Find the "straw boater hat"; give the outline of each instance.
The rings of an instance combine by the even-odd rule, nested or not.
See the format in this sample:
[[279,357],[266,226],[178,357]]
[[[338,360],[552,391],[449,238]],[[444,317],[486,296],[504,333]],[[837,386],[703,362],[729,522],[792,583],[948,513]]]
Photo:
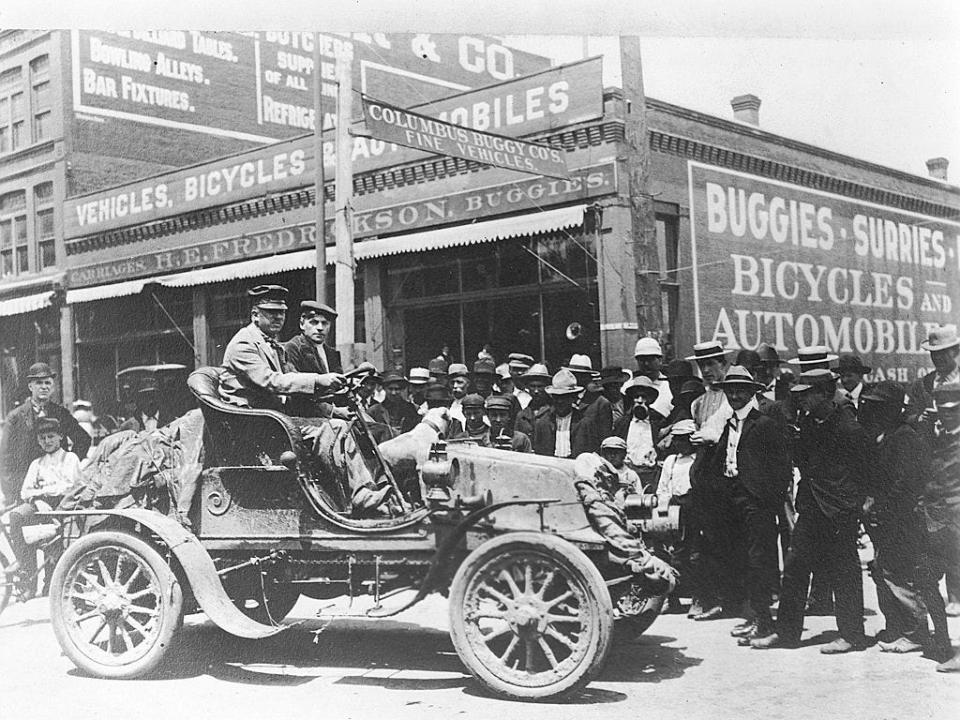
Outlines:
[[419,367],[410,368],[408,381],[411,385],[424,386],[430,382],[430,372],[427,368]]
[[662,357],[662,350],[660,344],[656,339],[648,337],[644,337],[637,340],[635,347],[634,357],[645,356],[655,356]]
[[956,325],[951,324],[938,327],[930,332],[927,341],[921,343],[921,348],[929,352],[935,352],[958,346],[960,342]]
[[553,376],[551,385],[546,388],[546,393],[555,396],[559,396],[577,394],[581,391],[581,387],[577,384],[577,380],[573,373],[566,368],[562,368]]
[[711,358],[724,357],[728,350],[718,341],[708,341],[706,342],[698,343],[694,345],[694,354],[685,358],[687,360],[691,360],[695,361],[704,360]]
[[765,387],[760,383],[756,382],[749,370],[741,365],[734,365],[729,368],[722,381],[718,385],[721,389],[742,387],[749,388],[756,390]]
[[625,387],[623,391],[626,396],[631,399],[635,399],[637,395],[645,395],[651,403],[656,400],[660,392],[659,388],[655,382],[645,375],[638,375],[631,380]]
[[801,373],[799,377],[799,382],[791,387],[790,391],[796,393],[804,392],[820,385],[835,382],[838,376],[832,371],[826,368],[816,368]]
[[787,361],[790,363],[800,365],[802,370],[804,366],[808,365],[835,361],[838,359],[836,355],[830,353],[826,346],[811,346],[798,349],[798,357]]

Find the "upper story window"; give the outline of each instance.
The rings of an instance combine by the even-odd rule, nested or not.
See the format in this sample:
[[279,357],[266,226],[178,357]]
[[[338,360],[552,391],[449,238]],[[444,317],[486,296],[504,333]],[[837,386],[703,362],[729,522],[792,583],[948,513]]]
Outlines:
[[26,204],[26,191],[16,191],[0,196],[0,274],[4,277],[15,276],[29,271],[29,261]]
[[31,100],[33,142],[39,142],[51,136],[52,102],[52,95],[50,79],[49,57],[45,55],[34,59],[30,64],[31,86]]
[[16,67],[0,73],[0,153],[16,150],[24,146],[27,141],[25,134],[25,113],[22,68]]
[[54,219],[53,194],[53,185],[51,181],[34,186],[35,216],[35,232],[37,247],[36,267],[39,272],[56,264],[55,224]]

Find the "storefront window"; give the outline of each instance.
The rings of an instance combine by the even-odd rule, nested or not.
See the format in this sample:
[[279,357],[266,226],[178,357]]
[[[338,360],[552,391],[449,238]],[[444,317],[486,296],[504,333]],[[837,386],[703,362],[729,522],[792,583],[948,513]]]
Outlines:
[[22,191],[17,191],[0,196],[0,272],[4,276],[11,276],[28,271],[27,230],[25,209],[26,205],[26,193]]

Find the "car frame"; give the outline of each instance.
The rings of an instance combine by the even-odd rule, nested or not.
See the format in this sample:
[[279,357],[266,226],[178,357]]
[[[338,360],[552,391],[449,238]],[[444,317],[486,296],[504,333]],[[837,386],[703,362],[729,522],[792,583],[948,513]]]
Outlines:
[[570,693],[586,685],[599,672],[610,646],[615,617],[622,617],[634,633],[643,632],[659,613],[665,596],[651,592],[639,577],[612,560],[603,538],[590,525],[573,483],[574,461],[465,444],[434,443],[429,458],[417,467],[411,507],[398,517],[354,518],[344,504],[345,489],[311,471],[309,451],[295,422],[278,411],[236,407],[222,402],[217,391],[219,368],[199,368],[187,380],[204,416],[203,467],[187,524],[151,508],[89,509],[52,512],[82,522],[86,530],[69,544],[54,571],[50,594],[52,626],[64,653],[84,672],[107,678],[138,678],[156,669],[175,644],[185,613],[201,611],[224,631],[243,638],[264,638],[284,630],[280,623],[302,594],[321,599],[370,594],[376,600],[369,617],[392,617],[436,591],[449,597],[450,631],[454,647],[469,671],[493,694],[520,700],[540,700]]

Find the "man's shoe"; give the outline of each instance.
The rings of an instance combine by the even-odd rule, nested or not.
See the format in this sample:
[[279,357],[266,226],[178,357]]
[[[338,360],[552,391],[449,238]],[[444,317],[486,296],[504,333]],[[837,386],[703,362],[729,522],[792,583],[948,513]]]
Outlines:
[[367,487],[358,488],[354,493],[352,500],[353,506],[355,510],[369,511],[380,507],[392,491],[392,486],[389,485],[378,489],[374,489]]
[[865,643],[853,643],[841,637],[836,639],[820,648],[820,654],[830,655],[843,654],[864,649]]
[[687,617],[691,619],[695,618],[699,614],[703,613],[704,608],[699,599],[694,598],[689,609],[687,613]]
[[692,618],[696,621],[708,621],[722,618],[724,614],[723,608],[719,605],[715,605],[705,610]]
[[913,641],[905,637],[899,637],[892,641],[879,641],[878,644],[881,652],[899,654],[903,654],[913,652],[917,652],[923,650],[923,645]]
[[887,643],[891,643],[898,639],[901,635],[898,633],[887,628],[884,628],[875,635],[875,639],[878,644]]
[[937,665],[936,671],[945,673],[960,672],[960,652],[959,652],[950,659]]
[[953,601],[946,604],[945,611],[947,616],[952,617],[960,617],[960,602]]
[[799,643],[795,641],[784,640],[780,635],[774,632],[768,635],[751,639],[749,643],[750,647],[754,649],[762,649],[760,650],[779,648],[792,649],[798,647]]
[[730,636],[740,638],[754,635],[757,628],[757,624],[755,620],[750,620],[735,626],[730,632]]

